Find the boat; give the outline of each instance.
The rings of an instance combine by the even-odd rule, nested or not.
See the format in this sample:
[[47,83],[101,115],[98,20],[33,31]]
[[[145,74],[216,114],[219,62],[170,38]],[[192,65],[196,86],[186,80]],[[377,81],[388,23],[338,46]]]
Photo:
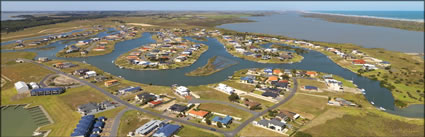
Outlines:
[[87,62],[86,61],[82,61],[82,62],[87,64]]
[[121,69],[124,67],[120,66],[118,67]]
[[373,100],[371,103],[372,104],[374,104]]
[[114,60],[112,60],[112,63],[114,63]]
[[362,88],[362,89],[359,90],[363,92],[366,90]]
[[360,89],[360,91],[363,93],[361,94],[366,94],[366,93],[364,89]]
[[386,109],[382,107],[379,107],[380,110],[385,111]]

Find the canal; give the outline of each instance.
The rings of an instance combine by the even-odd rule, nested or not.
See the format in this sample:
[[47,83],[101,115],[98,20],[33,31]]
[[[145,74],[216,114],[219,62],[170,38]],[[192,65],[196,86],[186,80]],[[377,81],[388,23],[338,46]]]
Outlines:
[[[328,73],[341,76],[346,79],[351,80],[360,88],[366,89],[366,93],[365,97],[370,101],[375,102],[375,107],[385,107],[387,112],[408,117],[424,117],[424,105],[412,105],[404,109],[395,108],[394,103],[394,99],[391,93],[388,89],[381,87],[378,81],[372,80],[358,75],[346,69],[341,67],[332,61],[325,55],[319,52],[311,50],[307,53],[303,54],[304,58],[301,62],[290,64],[269,64],[253,62],[232,56],[231,54],[227,53],[223,45],[215,38],[208,37],[206,41],[199,41],[186,37],[186,39],[204,44],[209,46],[209,48],[206,52],[202,54],[196,62],[190,66],[182,68],[170,70],[138,70],[120,69],[112,63],[118,56],[142,45],[153,43],[155,42],[151,37],[151,33],[145,32],[141,37],[116,43],[115,49],[112,53],[100,56],[81,58],[65,58],[55,57],[56,53],[61,50],[66,46],[61,40],[50,44],[46,47],[53,47],[48,50],[40,50],[39,48],[22,50],[25,51],[36,52],[38,57],[47,57],[51,59],[61,59],[79,61],[84,61],[116,76],[121,76],[125,79],[141,83],[168,86],[174,84],[190,86],[209,84],[224,81],[236,71],[248,68],[263,68],[270,67],[284,69],[295,69],[310,70]],[[209,58],[215,56],[220,56],[239,63],[208,76],[185,76],[184,74],[193,70],[206,64]],[[98,33],[96,37],[103,37],[108,35],[106,32]],[[2,50],[2,52],[15,52],[10,50]],[[73,41],[66,44],[72,44],[77,41]]]

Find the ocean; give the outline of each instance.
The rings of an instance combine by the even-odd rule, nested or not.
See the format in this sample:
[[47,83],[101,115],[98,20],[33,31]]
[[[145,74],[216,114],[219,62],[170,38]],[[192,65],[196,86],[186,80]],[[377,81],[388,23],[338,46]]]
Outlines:
[[399,19],[408,20],[424,20],[424,11],[311,11],[314,12],[324,13],[337,14],[349,15],[360,16],[374,17],[383,18]]

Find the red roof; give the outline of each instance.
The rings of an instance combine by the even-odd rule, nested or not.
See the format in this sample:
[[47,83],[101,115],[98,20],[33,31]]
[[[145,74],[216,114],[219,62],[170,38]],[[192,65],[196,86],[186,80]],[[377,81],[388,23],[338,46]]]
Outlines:
[[148,103],[155,105],[161,104],[163,102],[161,101],[151,101]]
[[205,117],[209,112],[201,110],[197,111],[196,111],[192,109],[192,110],[188,112],[188,113],[203,117]]
[[353,63],[356,64],[365,64],[366,62],[364,60],[360,59],[356,60],[353,60]]
[[289,83],[288,80],[280,80],[279,83]]

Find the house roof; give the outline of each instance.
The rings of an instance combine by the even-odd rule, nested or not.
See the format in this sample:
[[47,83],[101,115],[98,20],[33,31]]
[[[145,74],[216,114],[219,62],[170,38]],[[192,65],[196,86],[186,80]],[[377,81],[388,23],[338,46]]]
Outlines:
[[85,112],[89,112],[89,111],[98,109],[99,107],[96,103],[92,102],[88,102],[90,103],[80,105],[78,108],[82,111]]
[[360,59],[356,60],[353,60],[353,63],[358,64],[365,64],[366,62],[364,60]]
[[281,113],[291,118],[293,118],[296,114],[297,113],[285,110],[280,110],[280,114]]
[[177,104],[173,104],[169,109],[173,111],[182,112],[187,109],[187,107],[182,105]]
[[278,77],[276,76],[269,76],[268,79],[270,81],[277,81],[278,79]]
[[180,125],[168,124],[166,124],[166,125],[162,127],[155,132],[153,136],[156,137],[169,137],[173,135],[179,128],[180,130]]
[[314,86],[305,86],[304,88],[308,90],[317,90],[318,88]]
[[277,74],[281,73],[280,69],[274,69],[273,72],[273,74]]
[[313,71],[308,71],[304,74],[311,75],[317,75],[317,73]]
[[218,116],[215,116],[212,120],[212,121],[219,122],[220,122],[224,124],[229,124],[232,119],[232,117],[228,116],[227,116],[223,118]]
[[155,105],[161,104],[163,102],[161,101],[151,101],[148,103]]
[[189,111],[188,113],[199,116],[204,117],[209,113],[209,112],[201,110],[197,111],[193,110]]
[[271,97],[275,98],[276,97],[279,95],[277,93],[273,93],[273,92],[268,91],[263,93],[262,92],[262,96]]

